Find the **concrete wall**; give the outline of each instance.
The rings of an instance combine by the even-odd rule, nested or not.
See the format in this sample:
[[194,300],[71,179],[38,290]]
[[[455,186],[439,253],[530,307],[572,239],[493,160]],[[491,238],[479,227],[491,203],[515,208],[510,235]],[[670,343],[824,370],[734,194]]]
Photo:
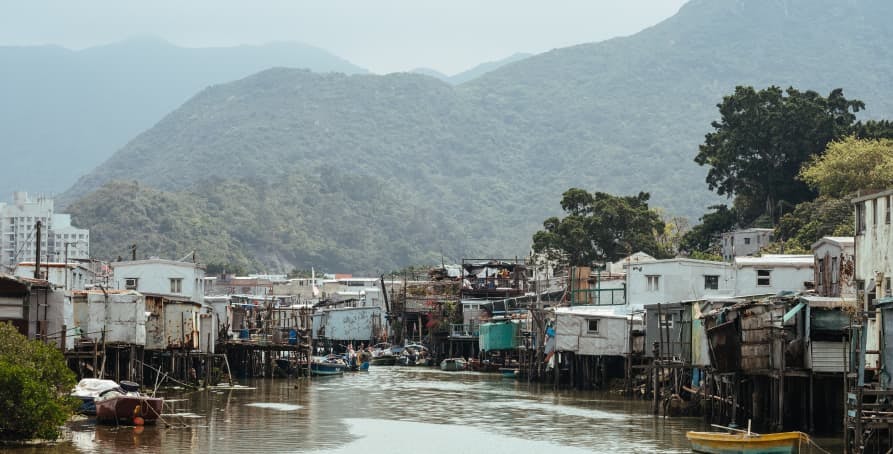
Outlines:
[[813,245],[813,254],[815,258],[814,267],[814,280],[816,288],[816,293],[820,296],[838,296],[846,298],[855,298],[856,292],[854,277],[855,261],[853,243],[840,243],[827,239],[823,239]]
[[[555,330],[556,336],[556,351],[562,351],[573,352],[580,355],[595,356],[614,356],[625,355],[629,349],[629,320],[625,317],[612,316],[602,312],[595,312],[590,307],[580,308],[557,309]],[[590,320],[597,320],[598,329],[595,333],[589,330]]]
[[[66,302],[63,293],[64,292],[32,287],[29,302],[28,333],[30,339],[40,339],[61,346],[64,328],[68,333],[68,328],[74,325],[71,304]],[[74,337],[69,337],[64,348],[69,349],[74,346]]]
[[146,322],[146,349],[153,350],[178,349],[199,350],[200,325],[199,316],[203,312],[201,306],[193,303],[183,302],[167,301],[160,297],[148,297],[146,307],[149,316]]
[[[812,261],[807,265],[795,266],[783,265],[785,266],[767,264],[741,267],[737,271],[737,283],[735,291],[735,295],[775,294],[782,291],[801,291],[806,289],[803,283],[813,281],[814,275]],[[769,285],[761,285],[758,280],[760,270],[769,271]]]
[[[377,330],[385,326],[384,313],[379,307],[367,307],[365,308],[348,308],[330,309],[313,315],[313,338],[317,339],[321,337],[334,340],[349,341],[353,340],[362,341],[370,340],[378,334]],[[321,330],[324,326],[324,335],[320,336]]]
[[[194,263],[151,259],[142,261],[124,262],[117,262],[112,264],[114,271],[114,289],[126,289],[126,279],[137,279],[137,291],[144,293],[150,293],[183,297],[200,304],[204,301],[204,270]],[[180,292],[172,292],[171,279],[182,279]]]
[[[735,284],[735,274],[733,269],[728,263],[685,259],[672,259],[641,263],[630,267],[628,277],[629,305],[636,309],[641,309],[644,305],[692,300],[699,299],[706,295],[734,294]],[[710,289],[706,288],[705,276],[717,276],[717,289]],[[658,276],[658,287],[654,288],[652,279],[649,287],[649,276]]]
[[772,241],[773,229],[759,229],[755,228],[723,233],[721,246],[723,259],[730,262],[736,257],[758,255],[761,248]]
[[873,195],[855,199],[856,207],[855,268],[856,279],[863,281],[866,288],[866,294],[877,291],[872,282],[880,283],[882,287],[880,293],[872,296],[878,298],[889,295],[893,290],[886,283],[889,278],[893,277],[893,257],[888,252],[893,249],[893,225],[889,220],[893,215],[888,215],[887,205],[893,195],[893,189]]
[[99,343],[102,339],[104,329],[107,343],[126,343],[142,346],[146,345],[146,314],[145,297],[137,292],[115,293],[109,293],[107,297],[99,290],[75,294],[72,299],[73,313],[73,325],[79,328],[83,332],[83,337]]

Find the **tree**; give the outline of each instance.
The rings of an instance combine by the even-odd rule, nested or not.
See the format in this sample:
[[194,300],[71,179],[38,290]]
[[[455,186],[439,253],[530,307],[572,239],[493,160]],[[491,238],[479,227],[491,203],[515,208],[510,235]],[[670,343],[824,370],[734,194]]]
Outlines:
[[[837,198],[821,196],[815,200],[801,203],[792,212],[782,216],[775,231],[775,242],[784,246],[784,251],[791,253],[798,251],[810,252],[812,244],[825,236],[852,236],[854,228],[853,210],[850,201],[846,198]],[[774,249],[782,249],[778,247]]]
[[602,192],[590,193],[582,189],[571,188],[562,195],[561,206],[567,214],[564,218],[550,217],[543,222],[544,228],[533,235],[533,248],[535,252],[558,252],[570,266],[588,266],[595,262],[615,261],[629,253],[641,250],[657,257],[664,257],[668,254],[658,246],[657,235],[664,233],[665,225],[658,213],[648,207],[649,193],[641,192],[635,196],[616,196]]
[[700,219],[700,223],[684,234],[680,243],[680,249],[687,252],[693,256],[696,252],[700,257],[708,254],[719,255],[717,239],[723,233],[732,230],[737,223],[737,212],[734,208],[730,209],[725,205],[713,205],[708,208],[714,212],[704,214]]
[[829,143],[826,151],[823,155],[815,157],[802,168],[799,177],[811,187],[817,189],[821,194],[832,197],[843,197],[862,189],[885,189],[893,187],[893,139],[858,139],[853,135],[840,140]]
[[22,335],[9,323],[0,323],[0,412],[3,416],[0,420],[0,440],[56,439],[60,434],[60,426],[68,419],[75,407],[75,402],[67,395],[75,384],[75,376],[67,367],[63,355],[53,346],[37,341],[30,341]]
[[777,209],[780,203],[792,207],[800,202],[813,199],[815,195],[805,183],[795,178],[799,172],[802,164],[812,157],[822,153],[829,142],[850,133],[855,122],[855,113],[864,108],[862,101],[845,99],[842,89],[835,89],[826,98],[813,91],[800,91],[791,87],[784,91],[774,86],[758,91],[751,87],[738,86],[733,95],[726,96],[718,106],[722,119],[711,123],[714,130],[706,135],[695,160],[698,164],[710,167],[706,180],[710,189],[721,195],[745,199],[748,203],[736,203],[736,207],[748,210],[742,214],[747,222],[762,214],[768,214],[773,220],[777,219]]

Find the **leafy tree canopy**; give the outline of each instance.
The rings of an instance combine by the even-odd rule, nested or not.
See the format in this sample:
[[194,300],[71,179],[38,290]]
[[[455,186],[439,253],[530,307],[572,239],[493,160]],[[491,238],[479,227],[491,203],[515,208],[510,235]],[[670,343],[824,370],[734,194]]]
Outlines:
[[658,245],[657,236],[665,231],[665,225],[658,213],[648,207],[649,193],[642,192],[634,196],[616,196],[601,192],[590,193],[582,189],[572,188],[563,193],[561,206],[567,214],[564,218],[550,217],[543,222],[544,228],[533,235],[533,248],[535,252],[557,253],[571,265],[588,266],[594,262],[615,261],[632,252],[643,251],[657,257],[666,257],[669,253]]
[[703,215],[700,219],[700,223],[684,234],[681,241],[680,249],[687,252],[693,256],[697,253],[702,255],[711,254],[718,256],[718,244],[717,240],[720,234],[733,229],[737,222],[737,212],[735,208],[729,208],[725,205],[713,205],[708,208],[713,211]]
[[885,189],[893,186],[893,139],[858,139],[854,136],[850,136],[830,143],[823,155],[815,157],[802,168],[800,174],[800,179],[824,195],[835,197],[843,197],[862,189]]
[[30,341],[22,335],[9,323],[0,323],[0,412],[3,416],[0,420],[0,440],[56,439],[60,434],[60,427],[72,413],[74,405],[68,394],[75,384],[75,375],[68,369],[62,354],[53,346],[37,341]]
[[767,252],[782,251],[789,253],[804,252],[809,253],[812,244],[825,236],[853,236],[854,213],[848,198],[837,198],[822,196],[814,200],[801,203],[790,213],[783,215],[775,231],[776,244],[770,246]]
[[826,98],[813,91],[800,91],[792,87],[785,90],[772,86],[758,91],[751,87],[740,86],[718,105],[721,119],[712,123],[713,131],[707,134],[695,159],[698,164],[710,167],[706,180],[710,189],[721,195],[738,196],[764,203],[762,207],[751,202],[748,213],[740,213],[749,221],[764,213],[775,219],[779,202],[792,205],[812,199],[815,195],[805,183],[795,178],[802,164],[812,157],[822,153],[829,142],[849,134],[856,120],[855,113],[864,108],[862,101],[845,99],[842,89],[834,89]]

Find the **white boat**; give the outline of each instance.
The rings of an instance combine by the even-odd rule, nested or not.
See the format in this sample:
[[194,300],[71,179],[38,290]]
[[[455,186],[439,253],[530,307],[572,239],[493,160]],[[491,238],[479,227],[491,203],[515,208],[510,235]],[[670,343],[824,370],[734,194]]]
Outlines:
[[80,399],[82,403],[78,410],[79,413],[90,415],[96,415],[95,399],[103,394],[113,390],[121,390],[119,384],[112,380],[89,378],[84,378],[75,387],[70,394],[73,397]]
[[467,361],[463,358],[447,358],[442,361],[440,365],[441,370],[448,371],[459,371],[467,369]]

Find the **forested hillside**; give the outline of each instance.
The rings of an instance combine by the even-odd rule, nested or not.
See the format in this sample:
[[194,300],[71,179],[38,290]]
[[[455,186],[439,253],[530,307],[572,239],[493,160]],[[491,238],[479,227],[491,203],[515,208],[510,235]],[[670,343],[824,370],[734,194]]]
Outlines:
[[[213,192],[227,193],[227,204],[208,205],[208,214],[239,225],[226,230],[239,240],[240,253],[278,269],[305,268],[322,261],[340,270],[370,270],[423,262],[442,253],[454,259],[482,254],[508,256],[526,253],[541,220],[554,213],[563,191],[571,187],[620,194],[651,193],[651,203],[670,214],[696,216],[717,199],[706,190],[705,173],[692,159],[716,115],[716,105],[738,85],[798,87],[824,93],[841,86],[849,97],[866,101],[868,117],[889,117],[893,107],[886,81],[893,73],[893,32],[885,24],[893,5],[881,0],[834,1],[830,0],[693,0],[671,19],[633,36],[556,50],[519,61],[455,87],[428,77],[404,73],[385,76],[324,74],[278,69],[204,90],[82,179],[66,195],[73,199],[123,176],[146,186],[208,201]],[[84,227],[116,220],[99,218],[81,202],[71,208]],[[121,244],[93,234],[101,251],[119,251]],[[286,242],[267,233],[296,229]],[[234,213],[265,217],[252,225]],[[184,240],[175,249],[188,252],[192,247]]]
[[222,48],[181,48],[156,38],[143,37],[77,51],[52,46],[0,47],[0,135],[2,139],[4,162],[0,169],[0,196],[6,198],[15,190],[59,192],[71,186],[77,178],[97,166],[140,132],[151,127],[165,115],[182,104],[197,92],[211,85],[232,81],[271,67],[305,68],[321,72],[361,73],[366,71],[318,48],[295,43],[280,43]]

